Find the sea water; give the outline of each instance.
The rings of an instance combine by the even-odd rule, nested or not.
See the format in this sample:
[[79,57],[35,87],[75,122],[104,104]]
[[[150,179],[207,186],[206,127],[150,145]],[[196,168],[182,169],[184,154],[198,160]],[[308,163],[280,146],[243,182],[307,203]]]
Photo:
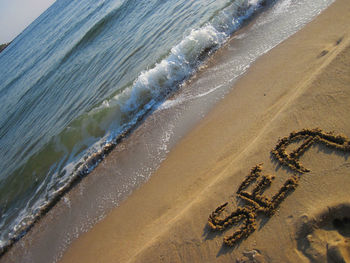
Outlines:
[[[275,1],[243,0],[163,1],[103,0],[99,1],[85,0],[78,1],[58,0],[23,32],[0,55],[0,186],[0,247],[5,248],[24,235],[26,231],[75,180],[90,173],[106,155],[113,148],[146,117],[163,110],[217,93],[218,99],[227,92],[237,78],[260,56],[297,31],[330,4],[333,0],[281,0]],[[253,19],[250,31],[233,36],[238,42],[235,55],[208,71],[208,80],[197,81],[197,85],[184,85],[206,62],[209,57],[224,45],[233,33]],[[164,155],[168,150],[166,138],[156,155]],[[164,134],[169,137],[174,131],[169,129]],[[177,123],[173,122],[170,126],[175,130]],[[176,92],[176,99],[168,99]]]

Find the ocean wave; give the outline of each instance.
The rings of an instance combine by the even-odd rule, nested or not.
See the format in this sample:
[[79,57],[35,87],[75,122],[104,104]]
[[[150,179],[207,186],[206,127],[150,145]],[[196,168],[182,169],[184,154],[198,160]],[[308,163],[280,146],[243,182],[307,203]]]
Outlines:
[[163,100],[177,88],[179,84],[192,75],[206,58],[223,44],[231,34],[235,31],[263,5],[267,2],[263,0],[244,0],[242,1],[235,1],[230,5],[221,10],[209,23],[198,29],[193,29],[179,44],[172,48],[169,55],[159,63],[149,70],[141,72],[133,84],[114,97],[102,103],[98,108],[104,108],[106,106],[118,104],[122,112],[129,114],[134,113],[145,107],[149,108],[154,105]]
[[[125,0],[124,2],[110,10],[110,11],[92,25],[76,42],[66,53],[62,59],[60,63],[63,63],[67,61],[71,55],[75,53],[75,51],[90,43],[104,30],[116,19],[122,19],[123,15],[127,13],[127,9],[133,6],[131,2],[135,2],[135,0]],[[99,7],[96,9],[100,9],[100,5]]]

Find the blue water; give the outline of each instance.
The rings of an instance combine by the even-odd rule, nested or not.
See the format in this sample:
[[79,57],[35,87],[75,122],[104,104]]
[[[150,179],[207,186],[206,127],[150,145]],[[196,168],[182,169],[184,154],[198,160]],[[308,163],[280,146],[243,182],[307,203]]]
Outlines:
[[[133,0],[83,0],[79,1],[58,0],[7,47],[0,55],[0,172],[0,248],[4,248],[23,235],[26,230],[75,179],[89,173],[119,141],[123,134],[137,125],[142,119],[159,106],[215,52],[246,21],[262,10],[263,0],[204,0],[198,1],[180,0],[176,1],[152,0],[139,1]],[[318,0],[307,8],[308,15],[302,16],[300,11],[293,15],[305,21],[318,13],[329,4],[332,0]],[[298,0],[280,0],[282,8],[276,9],[283,18],[284,5],[293,11],[293,6],[298,6]],[[306,1],[300,1],[298,10],[302,10]],[[265,47],[260,47],[259,54],[264,53]],[[293,30],[288,29],[284,38]],[[300,26],[300,20],[294,27]],[[248,64],[253,62],[246,58]]]

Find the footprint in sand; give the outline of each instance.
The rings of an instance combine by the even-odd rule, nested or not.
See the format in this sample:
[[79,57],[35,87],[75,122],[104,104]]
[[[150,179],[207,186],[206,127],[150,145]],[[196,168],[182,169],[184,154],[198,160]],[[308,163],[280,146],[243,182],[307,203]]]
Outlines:
[[298,249],[312,262],[346,263],[350,261],[350,204],[342,204],[327,209],[327,211],[321,212],[319,215],[312,219],[301,222],[298,230],[297,239]]
[[243,257],[240,257],[242,258],[236,260],[236,263],[264,263],[268,262],[266,260],[261,254],[259,250],[250,250],[252,251],[247,251],[243,252]]
[[[322,57],[323,57],[328,54],[331,50],[325,49],[321,51],[317,57],[318,59]],[[331,48],[330,46],[330,49],[334,49],[332,48],[337,46],[342,42],[343,38],[344,37],[340,37],[334,44]]]

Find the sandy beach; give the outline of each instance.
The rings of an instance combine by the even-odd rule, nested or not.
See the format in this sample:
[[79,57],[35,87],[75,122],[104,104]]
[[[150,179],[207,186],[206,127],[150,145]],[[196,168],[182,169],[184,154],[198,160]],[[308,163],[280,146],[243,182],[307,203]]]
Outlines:
[[[123,203],[89,231],[77,239],[64,254],[61,262],[262,262],[350,262],[350,168],[348,140],[350,133],[350,8],[348,0],[338,0],[299,32],[260,58],[238,82],[229,94],[188,134],[174,148],[150,180],[136,191]],[[240,207],[248,207],[253,202],[244,201],[237,191],[254,166],[263,163],[259,176],[245,190],[256,202],[265,197],[271,201],[288,179],[294,176],[298,181],[273,207],[274,213],[269,215],[270,208],[262,210],[263,204],[251,209],[246,219],[224,225],[222,220]],[[279,160],[271,152],[283,137],[289,136],[291,132],[316,129],[330,138],[338,138],[341,142],[332,144],[331,139],[320,140],[320,136],[303,136],[286,146],[287,155]],[[246,223],[254,216],[254,229],[229,246],[222,241]],[[303,145],[308,139],[310,144],[297,156],[297,165],[290,160],[293,156],[289,154]],[[216,63],[230,51],[224,48],[217,52],[209,63]],[[208,223],[209,214],[215,219],[211,221],[224,229],[212,229]],[[224,212],[212,214],[216,208],[227,202]],[[268,182],[264,186],[261,182],[262,177]],[[255,190],[260,181],[262,189]],[[232,44],[233,38],[226,45]]]

